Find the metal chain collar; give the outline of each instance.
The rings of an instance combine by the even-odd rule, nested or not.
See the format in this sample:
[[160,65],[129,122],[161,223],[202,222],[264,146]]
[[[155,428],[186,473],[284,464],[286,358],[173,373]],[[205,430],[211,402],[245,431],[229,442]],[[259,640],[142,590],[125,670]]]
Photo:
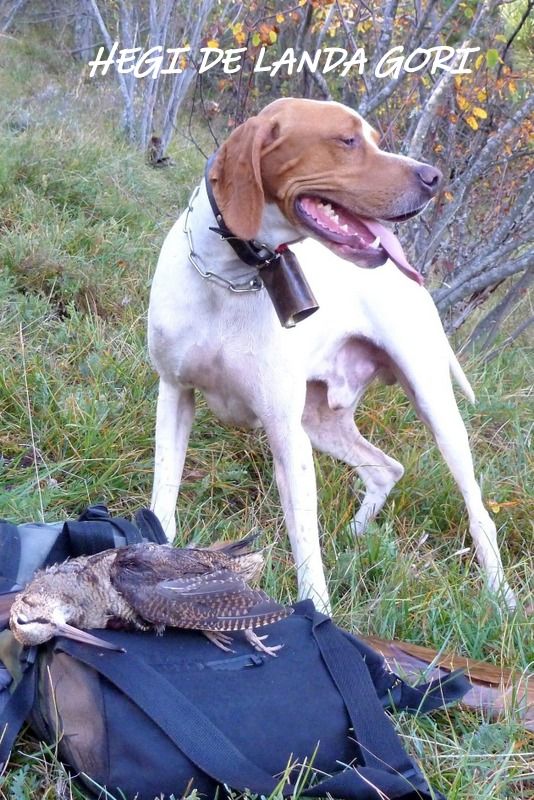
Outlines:
[[[253,276],[241,282],[233,282],[211,271],[204,270],[197,260],[200,257],[195,253],[191,231],[189,227],[189,216],[193,209],[193,204],[199,192],[200,186],[197,186],[189,199],[187,210],[184,222],[184,232],[187,237],[189,249],[188,259],[198,273],[203,279],[211,281],[224,288],[235,293],[258,292],[263,288],[263,283],[257,271]],[[224,239],[223,235],[219,238]]]

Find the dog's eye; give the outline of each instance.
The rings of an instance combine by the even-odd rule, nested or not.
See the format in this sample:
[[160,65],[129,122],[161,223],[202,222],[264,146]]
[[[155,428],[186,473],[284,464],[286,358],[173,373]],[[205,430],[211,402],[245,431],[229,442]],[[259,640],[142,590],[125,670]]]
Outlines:
[[359,142],[359,137],[355,136],[351,136],[353,137],[341,137],[339,141],[343,143],[346,147],[353,148],[357,146]]

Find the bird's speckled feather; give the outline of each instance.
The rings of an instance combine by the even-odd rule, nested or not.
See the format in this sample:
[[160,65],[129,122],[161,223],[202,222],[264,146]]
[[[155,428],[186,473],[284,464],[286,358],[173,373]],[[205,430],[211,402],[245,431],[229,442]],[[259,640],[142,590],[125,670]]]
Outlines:
[[71,626],[80,629],[113,627],[164,630],[165,626],[201,630],[220,646],[228,643],[227,637],[218,636],[217,632],[244,630],[252,644],[259,649],[270,652],[253,633],[253,629],[273,623],[289,615],[293,610],[277,603],[261,590],[249,586],[248,582],[257,578],[263,568],[263,556],[258,552],[249,552],[252,537],[215,548],[181,548],[145,543],[77,558],[39,572],[15,600],[11,609],[10,626],[16,638],[23,644],[35,644],[46,641]]

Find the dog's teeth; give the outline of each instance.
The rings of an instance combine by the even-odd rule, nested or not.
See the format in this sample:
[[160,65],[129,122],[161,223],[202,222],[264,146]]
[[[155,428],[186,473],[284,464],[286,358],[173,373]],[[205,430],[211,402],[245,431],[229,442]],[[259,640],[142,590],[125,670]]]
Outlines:
[[380,245],[380,238],[378,235],[370,246],[373,248],[378,248]]
[[333,220],[336,224],[339,224],[339,217],[338,215],[334,213],[335,214],[330,215]]
[[348,226],[349,225],[345,224],[340,227],[341,230],[347,233],[349,232]]

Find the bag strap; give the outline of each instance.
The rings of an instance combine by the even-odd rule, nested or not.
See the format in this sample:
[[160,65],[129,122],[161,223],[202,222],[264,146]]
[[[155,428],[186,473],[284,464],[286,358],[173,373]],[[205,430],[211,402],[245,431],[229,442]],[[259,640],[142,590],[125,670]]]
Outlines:
[[330,618],[316,612],[313,616],[313,634],[328,670],[344,701],[353,728],[362,766],[339,773],[311,790],[310,796],[322,796],[316,791],[338,791],[342,788],[339,784],[348,781],[348,785],[355,785],[356,780],[362,779],[366,786],[370,782],[374,792],[367,796],[377,798],[381,792],[390,797],[402,797],[411,796],[430,797],[430,789],[422,773],[404,749],[378,697],[368,669],[360,653],[334,624]]
[[0,522],[0,563],[1,567],[0,582],[0,592],[7,592],[11,591],[16,583],[21,551],[20,537],[16,526],[3,519]]
[[168,540],[164,530],[158,517],[149,508],[140,508],[135,515],[135,522],[143,537],[147,540],[159,544],[168,544]]
[[56,648],[65,652],[102,675],[119,689],[143,711],[197,767],[219,783],[225,783],[242,791],[248,788],[268,796],[274,792],[279,784],[267,771],[250,761],[202,711],[196,706],[174,685],[169,682],[144,661],[129,653],[125,654],[103,653],[95,648],[62,638],[57,640]]
[[115,529],[123,539],[126,546],[142,542],[142,537],[136,526],[124,518],[111,516],[106,506],[102,504],[96,504],[89,507],[79,516],[78,520],[65,522],[64,529],[69,537],[73,556],[94,554],[116,546],[114,535]]
[[[167,543],[167,539],[158,518],[150,510],[145,508],[138,510],[135,516],[135,524],[124,518],[111,516],[105,504],[96,504],[89,507],[74,521],[65,521],[63,529],[63,534],[67,539],[70,556],[90,555],[125,544],[126,546],[143,542],[145,540],[161,544]],[[53,552],[49,562],[54,563],[63,558],[57,558]]]
[[371,675],[378,696],[384,708],[392,708],[397,711],[404,710],[413,714],[424,714],[446,706],[461,699],[472,687],[462,668],[451,672],[440,670],[439,676],[427,682],[412,686],[408,684],[386,666],[384,657],[365,642],[346,631],[342,631],[344,636],[361,654]]

